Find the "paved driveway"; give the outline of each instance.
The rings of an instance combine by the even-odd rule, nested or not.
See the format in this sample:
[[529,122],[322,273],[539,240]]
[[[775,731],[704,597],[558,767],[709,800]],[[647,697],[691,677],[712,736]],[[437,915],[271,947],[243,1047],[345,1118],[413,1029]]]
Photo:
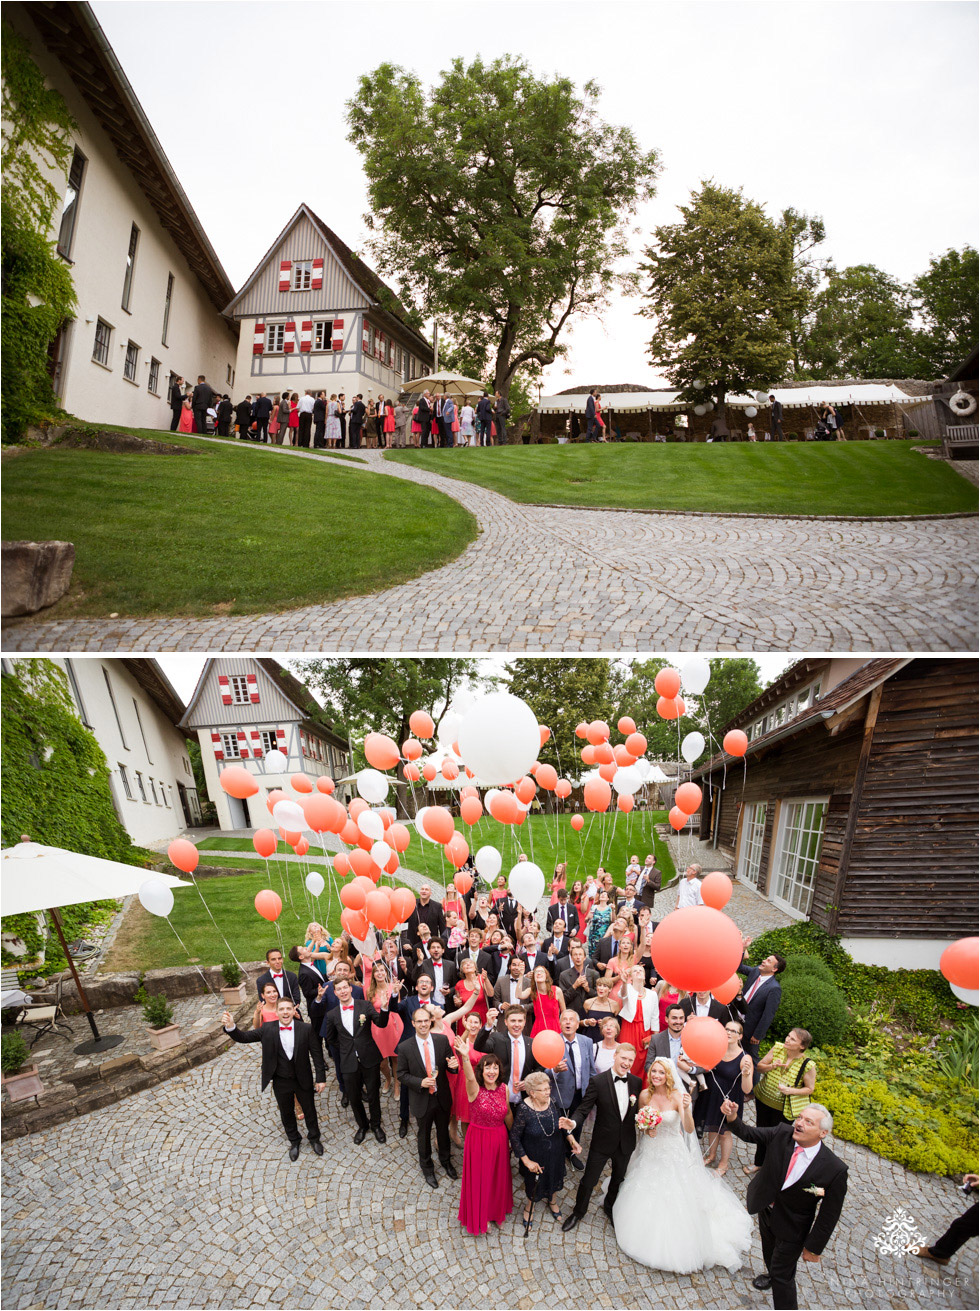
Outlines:
[[[476,516],[482,533],[457,560],[408,583],[367,596],[275,614],[207,618],[42,620],[12,624],[3,629],[5,650],[213,650],[344,651],[358,649],[563,652],[607,650],[958,650],[975,648],[977,611],[977,518],[967,517],[926,520],[818,520],[550,508],[517,504],[491,490],[382,459],[380,451],[360,452],[374,471],[435,488],[457,499]],[[236,445],[244,458],[274,458],[270,450]],[[322,460],[327,457],[302,452],[279,453],[280,457]]]

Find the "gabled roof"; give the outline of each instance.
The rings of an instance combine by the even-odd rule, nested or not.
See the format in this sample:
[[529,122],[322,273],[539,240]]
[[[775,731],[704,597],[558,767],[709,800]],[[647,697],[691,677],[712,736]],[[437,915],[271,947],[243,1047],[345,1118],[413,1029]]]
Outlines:
[[147,658],[123,658],[121,663],[147,694],[178,729],[182,732],[181,723],[186,711],[182,701],[156,660]]
[[[878,686],[911,662],[909,657],[870,660],[810,706],[785,723],[754,739],[749,743],[746,755],[752,755],[783,739],[794,735],[816,724],[829,721],[842,714],[864,698]],[[701,777],[723,763],[730,765],[737,759],[721,751],[691,773],[693,778]]]
[[155,210],[162,225],[206,291],[210,301],[220,313],[234,290],[158,139],[89,4],[85,3],[38,3],[29,1],[16,7],[24,11],[38,31],[46,47],[64,67],[116,151]]

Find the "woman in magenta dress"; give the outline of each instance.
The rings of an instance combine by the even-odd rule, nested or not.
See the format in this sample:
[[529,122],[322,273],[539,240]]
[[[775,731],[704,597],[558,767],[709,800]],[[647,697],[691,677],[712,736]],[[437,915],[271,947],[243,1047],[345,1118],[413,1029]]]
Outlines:
[[547,1030],[560,1032],[560,1016],[565,1008],[564,997],[560,989],[556,988],[549,972],[544,966],[538,966],[534,970],[527,990],[521,994],[523,1000],[530,1000],[533,1005],[534,1020],[531,1035],[532,1040],[540,1032]]
[[[484,1025],[476,1011],[472,1010],[461,1019],[459,1026],[461,1033],[460,1038],[456,1043],[456,1049],[460,1057],[460,1070],[454,1074],[449,1071],[449,1079],[452,1092],[452,1106],[450,1124],[450,1136],[457,1146],[463,1146],[461,1126],[469,1123],[470,1115],[470,1103],[467,1093],[463,1067],[465,1061],[472,1067],[479,1061],[481,1054],[475,1047],[475,1041]],[[465,1044],[466,1050],[465,1056],[460,1050],[460,1043]]]
[[513,1209],[513,1197],[510,1158],[509,1127],[512,1122],[506,1085],[501,1083],[501,1068],[494,1054],[485,1054],[474,1069],[466,1057],[465,1039],[458,1039],[457,1048],[461,1055],[460,1067],[470,1105],[470,1117],[465,1142],[458,1218],[465,1230],[472,1235],[486,1234],[490,1222],[500,1225]]
[[482,1025],[486,1022],[488,1005],[487,1000],[488,996],[492,997],[493,991],[485,972],[478,974],[475,963],[466,956],[460,963],[459,970],[461,976],[455,987],[458,1006],[462,1008],[472,995],[476,994],[473,1009],[480,1018]]

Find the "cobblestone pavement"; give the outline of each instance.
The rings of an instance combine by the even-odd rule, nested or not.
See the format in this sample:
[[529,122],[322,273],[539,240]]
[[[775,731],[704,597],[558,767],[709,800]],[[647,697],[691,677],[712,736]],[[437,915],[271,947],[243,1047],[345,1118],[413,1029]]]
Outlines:
[[[36,619],[4,626],[5,650],[212,650],[335,651],[388,649],[477,651],[720,650],[960,650],[976,646],[977,522],[975,516],[932,520],[816,520],[573,509],[521,505],[485,488],[382,459],[381,451],[362,451],[372,470],[438,489],[462,503],[479,521],[481,534],[458,559],[411,582],[374,594],[275,614],[205,618]],[[308,452],[278,452],[291,458],[330,460]]]
[[[332,1079],[319,1100],[326,1155],[319,1160],[304,1146],[297,1164],[289,1164],[272,1094],[260,1094],[257,1054],[236,1046],[216,1061],[90,1115],[7,1144],[3,1155],[4,1305],[9,1308],[350,1307],[768,1307],[771,1302],[748,1282],[762,1266],[758,1236],[742,1269],[732,1276],[719,1267],[693,1276],[677,1276],[640,1267],[620,1251],[596,1199],[585,1222],[567,1236],[541,1209],[526,1242],[516,1214],[485,1237],[460,1236],[456,1218],[460,1188],[441,1175],[438,1189],[422,1188],[412,1138],[398,1139],[396,1099],[384,1098],[383,1119],[389,1142],[352,1147],[352,1113],[343,1111]],[[849,1143],[833,1144],[851,1168],[845,1216],[821,1264],[800,1267],[801,1304],[810,1307],[976,1307],[975,1253],[969,1245],[943,1270],[931,1270],[910,1256],[877,1254],[872,1242],[896,1207],[903,1206],[920,1232],[934,1239],[965,1206],[951,1181],[912,1174]],[[728,1177],[741,1198],[746,1183],[737,1165]],[[651,1223],[670,1224],[670,1216],[652,1216]],[[566,1213],[574,1180],[563,1191]],[[735,1145],[742,1162],[749,1149]]]

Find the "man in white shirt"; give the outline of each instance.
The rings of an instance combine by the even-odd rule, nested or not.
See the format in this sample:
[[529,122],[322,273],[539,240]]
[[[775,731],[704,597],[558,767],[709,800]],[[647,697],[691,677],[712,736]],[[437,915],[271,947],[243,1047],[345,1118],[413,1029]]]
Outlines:
[[704,905],[699,878],[703,868],[698,864],[693,864],[688,866],[684,877],[679,884],[678,893],[677,909],[687,908],[685,907]]
[[307,390],[297,403],[298,420],[297,441],[297,446],[309,448],[311,433],[313,412],[315,407],[315,398],[312,391]]

